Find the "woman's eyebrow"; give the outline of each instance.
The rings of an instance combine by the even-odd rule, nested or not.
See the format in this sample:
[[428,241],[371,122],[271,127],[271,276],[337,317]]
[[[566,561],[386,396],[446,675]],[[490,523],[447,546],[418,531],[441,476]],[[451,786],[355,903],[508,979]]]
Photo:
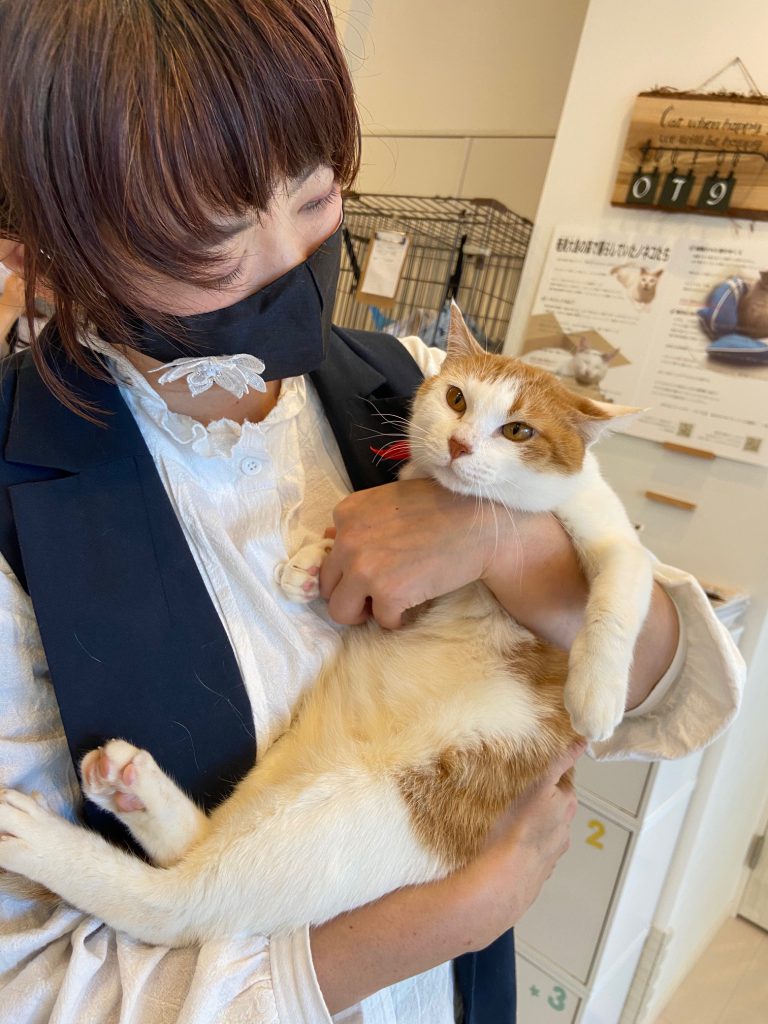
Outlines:
[[296,177],[289,179],[286,183],[286,194],[289,199],[305,184],[308,179],[321,170],[322,165],[316,164],[306,169]]
[[224,225],[222,224],[216,226],[223,239],[229,239],[235,236],[250,227],[253,222],[253,218],[249,216],[245,216],[229,224]]

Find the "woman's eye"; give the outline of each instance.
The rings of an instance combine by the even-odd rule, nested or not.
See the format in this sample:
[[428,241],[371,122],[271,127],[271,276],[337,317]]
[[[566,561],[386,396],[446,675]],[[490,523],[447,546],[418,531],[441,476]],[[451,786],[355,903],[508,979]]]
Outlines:
[[501,429],[503,436],[510,440],[519,442],[531,439],[536,433],[535,429],[529,425],[523,422],[513,422],[504,425]]
[[235,283],[242,275],[242,268],[238,267],[227,275],[221,278],[216,281],[215,287],[219,289],[225,289]]
[[334,186],[330,193],[318,199],[305,204],[303,210],[310,213],[318,212],[326,207],[334,204],[340,196],[340,191],[338,186]]
[[447,391],[446,396],[447,404],[456,411],[462,413],[466,410],[466,402],[462,392],[457,386],[450,386]]

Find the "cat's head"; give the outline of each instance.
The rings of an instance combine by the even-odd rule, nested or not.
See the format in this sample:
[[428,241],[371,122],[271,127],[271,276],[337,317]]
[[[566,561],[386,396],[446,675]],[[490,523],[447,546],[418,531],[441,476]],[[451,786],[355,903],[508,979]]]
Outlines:
[[503,501],[507,506],[528,511],[552,510],[578,487],[586,450],[613,422],[635,415],[639,410],[592,401],[567,391],[552,374],[514,358],[486,353],[475,341],[454,304],[448,338],[448,354],[438,375],[426,380],[415,397],[409,435],[412,465],[419,474],[431,476],[452,491]]
[[582,336],[572,358],[573,376],[578,383],[586,386],[599,384],[606,375],[610,363],[619,352],[618,348],[607,352],[591,348],[587,339]]
[[663,268],[653,271],[644,267],[640,269],[639,284],[642,289],[655,292],[659,279],[663,273]]

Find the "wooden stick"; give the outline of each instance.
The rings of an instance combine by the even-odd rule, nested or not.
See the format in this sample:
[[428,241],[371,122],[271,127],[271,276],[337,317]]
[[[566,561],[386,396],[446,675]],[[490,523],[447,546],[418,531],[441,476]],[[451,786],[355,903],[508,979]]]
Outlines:
[[716,454],[710,451],[686,446],[671,442],[662,442],[662,447],[670,451],[688,455],[699,458],[706,459],[716,459]]
[[646,490],[645,497],[653,501],[671,506],[688,511],[694,511],[697,507],[696,503],[677,498],[657,492]]

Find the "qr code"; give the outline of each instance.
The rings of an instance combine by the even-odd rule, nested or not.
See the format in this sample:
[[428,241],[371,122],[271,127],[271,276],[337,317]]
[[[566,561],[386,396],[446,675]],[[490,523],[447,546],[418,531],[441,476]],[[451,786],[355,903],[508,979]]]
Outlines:
[[678,426],[677,433],[678,436],[687,437],[691,437],[693,433],[694,428],[694,424],[686,422],[680,422]]
[[744,444],[744,451],[756,453],[759,452],[762,442],[762,438],[746,437]]

